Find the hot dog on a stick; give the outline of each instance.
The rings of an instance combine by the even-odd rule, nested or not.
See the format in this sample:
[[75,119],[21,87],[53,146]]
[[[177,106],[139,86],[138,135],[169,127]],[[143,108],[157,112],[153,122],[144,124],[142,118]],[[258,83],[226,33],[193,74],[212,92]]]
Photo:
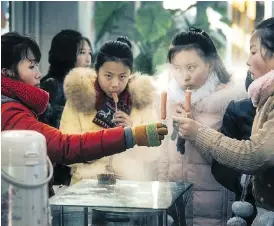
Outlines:
[[112,95],[113,101],[114,99],[115,107],[115,111],[116,113],[118,109],[117,108],[118,100],[119,102],[118,96],[116,92],[113,92]]
[[188,87],[185,92],[185,99],[184,108],[187,114],[187,118],[190,114],[191,112],[191,95],[192,93],[190,89],[189,91]]
[[164,120],[162,121],[166,120],[166,112],[167,96],[167,92],[162,92],[161,97],[161,120]]

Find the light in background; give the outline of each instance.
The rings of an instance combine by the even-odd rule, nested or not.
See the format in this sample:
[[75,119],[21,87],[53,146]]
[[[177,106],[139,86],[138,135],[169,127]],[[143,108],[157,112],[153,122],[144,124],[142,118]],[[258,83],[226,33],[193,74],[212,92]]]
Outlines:
[[192,0],[186,1],[170,0],[164,0],[163,3],[163,7],[166,9],[172,9],[170,10],[181,9],[183,11],[185,10],[192,5],[196,3],[197,2]]
[[9,30],[9,17],[10,19],[9,10],[9,2],[7,1],[1,1],[1,35],[5,33],[9,32],[10,28]]
[[274,6],[273,0],[266,0],[265,3],[264,19],[270,18],[270,17],[274,16],[273,14]]

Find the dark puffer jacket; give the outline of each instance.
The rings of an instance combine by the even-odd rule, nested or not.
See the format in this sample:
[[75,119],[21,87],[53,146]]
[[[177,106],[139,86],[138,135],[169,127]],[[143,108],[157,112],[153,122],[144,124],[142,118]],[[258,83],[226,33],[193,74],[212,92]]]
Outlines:
[[228,106],[225,114],[223,120],[223,124],[221,128],[221,132],[227,136],[231,138],[234,138],[238,140],[249,140],[251,133],[253,121],[256,113],[256,109],[253,105],[251,101],[251,99],[242,99],[244,100],[236,101],[232,101]]
[[[62,76],[58,77],[53,74],[49,72],[41,81],[40,87],[44,90],[48,92],[50,97],[49,99],[49,103],[45,112],[45,113],[39,116],[39,120],[47,124],[53,126],[51,127],[59,128],[61,118],[66,101],[63,88],[64,78],[63,80]],[[65,185],[69,185],[71,178],[71,168],[65,165],[61,164],[54,164],[54,184],[57,185],[63,184]]]
[[[228,106],[225,114],[223,120],[223,124],[221,128],[221,132],[225,135],[231,138],[234,138],[238,140],[249,140],[251,133],[252,126],[254,117],[255,117],[256,109],[254,108],[250,99],[246,99],[238,101],[232,101]],[[215,161],[212,164],[211,170],[216,180],[228,189],[236,193],[236,197],[241,197],[241,189],[239,190],[240,185],[239,183],[242,173],[235,170],[222,165]]]
[[46,111],[43,115],[41,115],[39,119],[45,123],[46,123],[56,128],[59,128],[60,121],[61,117],[65,104],[66,101],[63,89],[63,79],[54,78],[50,73],[44,77],[41,81],[41,83],[40,87],[44,90],[48,92],[50,97],[49,102],[49,104]]

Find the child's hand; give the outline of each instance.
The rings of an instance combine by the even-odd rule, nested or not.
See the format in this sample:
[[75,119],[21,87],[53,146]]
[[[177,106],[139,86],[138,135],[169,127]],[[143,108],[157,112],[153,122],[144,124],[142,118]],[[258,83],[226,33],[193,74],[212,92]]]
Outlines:
[[114,121],[118,126],[127,127],[132,127],[133,123],[129,115],[128,115],[122,111],[117,111],[114,115]]
[[193,120],[193,114],[192,116],[191,112],[186,112],[183,106],[183,104],[177,104],[176,109],[174,116],[179,117],[188,118],[192,118]]
[[196,137],[198,133],[198,130],[202,125],[196,121],[193,120],[188,118],[179,117],[173,116],[173,118],[174,122],[178,124],[179,128],[179,136],[180,136],[185,139],[193,141],[197,140],[196,139]]
[[131,128],[132,130],[133,135],[135,143],[136,144],[139,146],[155,147],[161,145],[161,142],[168,133],[167,126],[161,123],[150,123],[152,124],[147,124],[141,125]]

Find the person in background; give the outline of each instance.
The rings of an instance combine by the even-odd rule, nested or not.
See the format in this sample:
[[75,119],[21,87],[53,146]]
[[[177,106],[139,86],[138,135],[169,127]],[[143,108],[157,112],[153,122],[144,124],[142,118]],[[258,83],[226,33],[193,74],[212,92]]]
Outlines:
[[[192,142],[199,152],[203,155],[209,156],[224,165],[250,175],[253,175],[253,195],[255,199],[258,213],[252,224],[256,226],[274,225],[274,165],[274,38],[274,16],[259,23],[252,35],[250,41],[250,53],[247,62],[247,64],[254,80],[248,89],[248,93],[256,110],[256,115],[252,127],[252,132],[249,140],[238,140],[230,138],[192,119],[174,116],[174,121],[179,127],[181,137]],[[242,203],[241,211],[248,212],[249,206],[247,203]],[[235,210],[235,215],[240,214],[240,212]]]
[[[250,98],[247,98],[242,100],[236,101],[231,101],[227,108],[223,119],[223,123],[220,132],[226,136],[239,140],[249,140],[251,134],[253,121],[256,113],[256,108],[254,107]],[[243,190],[242,182],[246,176],[246,175],[232,168],[227,167],[213,160],[212,164],[211,169],[212,174],[217,181],[222,185],[231,191],[235,193],[235,200],[240,201]],[[257,213],[254,198],[252,194],[252,185],[250,181],[248,188],[248,192],[245,201],[251,202],[255,210],[251,216],[245,219],[248,225],[251,225]],[[253,80],[249,71],[247,74],[245,85],[247,91],[249,86],[253,81]]]
[[[188,89],[192,90],[191,103],[191,112],[193,117],[201,123],[216,129],[220,128],[225,111],[229,103],[233,100],[237,100],[247,96],[244,87],[238,87],[232,80],[231,76],[227,71],[221,59],[213,42],[207,33],[200,29],[191,27],[188,31],[180,32],[172,39],[168,54],[168,60],[170,64],[169,74],[173,77],[168,86],[167,94],[168,100],[167,119],[169,131],[173,130],[178,138],[173,140],[166,138],[160,148],[161,152],[159,166],[159,180],[164,181],[178,181],[182,180],[193,183],[193,198],[186,207],[186,225],[200,226],[225,225],[231,214],[231,205],[234,198],[234,194],[226,189],[217,182],[211,173],[211,160],[208,156],[202,155],[197,151],[193,144],[178,137],[178,132],[173,126],[172,114],[179,116],[184,115],[183,105],[185,101],[185,91]],[[176,222],[177,216],[176,211],[169,213],[173,217],[175,225],[180,225]],[[178,210],[184,212],[184,206],[178,206]],[[179,220],[182,226],[183,222],[183,217]]]
[[51,44],[51,47],[49,52],[48,61],[50,65],[47,75],[41,79],[40,87],[44,90],[48,92],[50,97],[49,101],[50,105],[49,105],[47,110],[44,114],[40,116],[40,120],[56,128],[59,128],[60,121],[63,110],[66,100],[64,95],[63,86],[64,81],[65,77],[69,72],[73,68],[77,67],[90,68],[92,61],[92,49],[91,44],[88,38],[84,37],[81,33],[73,30],[63,30],[53,37]]
[[136,144],[146,146],[159,146],[167,131],[166,127],[160,123],[155,123],[133,127],[119,127],[101,130],[96,132],[87,132],[80,135],[74,134],[64,134],[59,130],[44,123],[38,121],[37,117],[44,112],[48,104],[49,98],[48,93],[38,87],[40,83],[41,76],[38,67],[41,57],[40,49],[37,43],[31,39],[14,32],[10,32],[1,36],[1,127],[1,131],[10,130],[33,130],[38,132],[45,136],[47,147],[47,153],[50,159],[53,163],[70,164],[89,161],[117,153],[123,152],[127,149],[133,148]]
[[[157,112],[153,105],[156,93],[150,76],[142,75],[139,72],[133,73],[133,54],[131,48],[131,44],[127,37],[118,37],[116,41],[107,41],[99,50],[95,62],[95,70],[79,68],[73,69],[66,77],[64,84],[64,90],[67,101],[62,116],[60,124],[60,130],[64,133],[82,134],[88,131],[99,131],[105,128],[109,128],[133,126],[142,123],[149,123],[157,121]],[[71,184],[75,183],[82,179],[92,178],[96,180],[96,175],[105,171],[109,168],[115,175],[117,179],[136,180],[157,180],[157,162],[159,155],[159,149],[157,148],[150,152],[146,148],[140,147],[135,147],[130,152],[118,154],[100,159],[95,161],[72,165],[73,173]],[[111,93],[116,93],[119,99],[116,110],[113,98]]]
[[[65,77],[69,71],[76,67],[87,68],[91,67],[92,59],[92,49],[91,44],[88,38],[84,37],[80,32],[73,30],[66,29],[61,31],[53,37],[48,57],[48,61],[50,65],[48,72],[48,74],[41,79],[40,88],[41,88],[49,93],[49,103],[45,112],[39,116],[39,120],[47,124],[56,128],[59,128],[61,116],[63,111],[64,106],[66,101],[63,89],[63,85]],[[61,164],[54,164],[54,185],[68,185],[71,177],[71,169],[65,165]]]

